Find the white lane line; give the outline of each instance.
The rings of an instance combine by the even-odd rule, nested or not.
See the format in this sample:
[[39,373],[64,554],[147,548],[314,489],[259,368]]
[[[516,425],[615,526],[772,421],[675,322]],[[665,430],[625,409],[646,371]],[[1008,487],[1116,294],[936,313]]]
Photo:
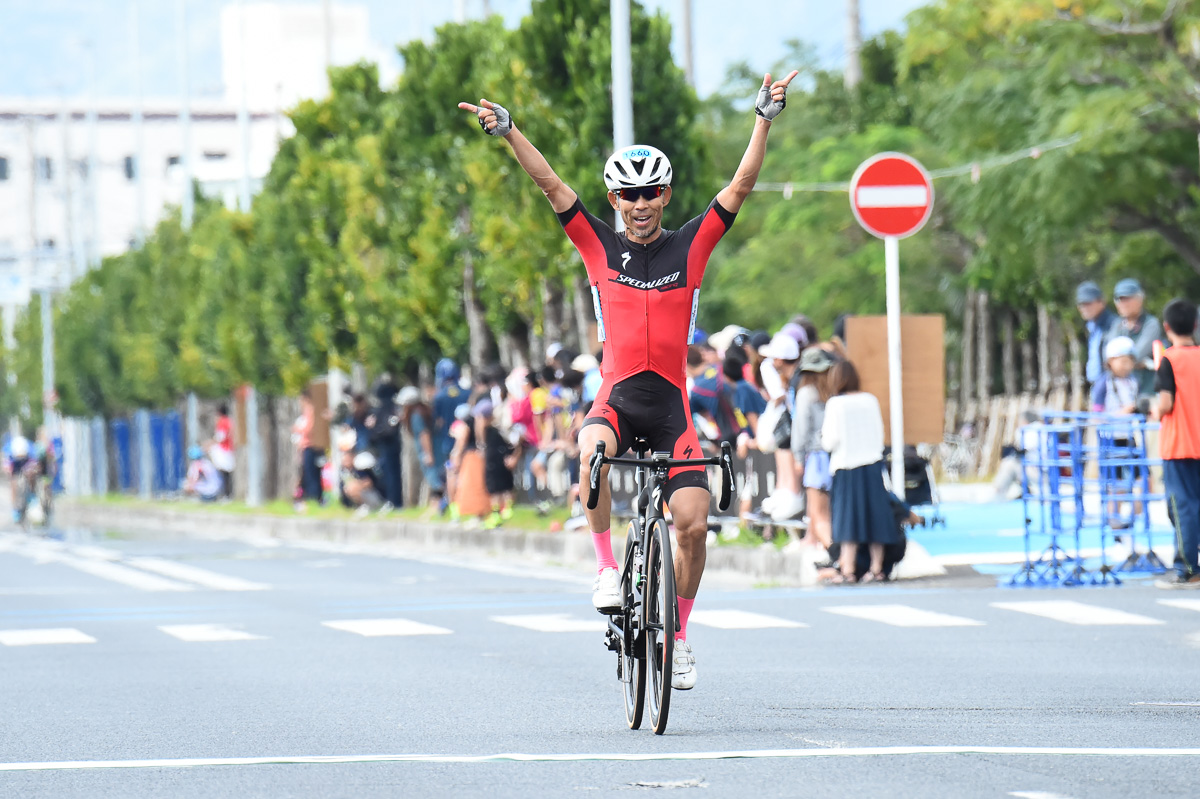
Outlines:
[[453,633],[449,629],[405,619],[367,619],[363,620],[346,620],[321,622],[324,626],[368,637],[430,635],[440,635]]
[[627,762],[677,761],[706,761],[732,759],[860,758],[898,756],[959,755],[1152,758],[1163,757],[1200,757],[1200,748],[1082,748],[971,746],[897,746],[891,747],[829,748],[660,753],[533,754],[507,753],[484,755],[453,755],[419,754],[198,758],[91,761],[64,761],[0,763],[0,772],[148,768],[185,768],[201,766],[239,766],[297,764],[329,764],[407,762],[465,764],[499,762],[585,762],[604,761]]
[[0,630],[0,644],[7,646],[46,645],[53,644],[75,644],[96,643],[96,639],[76,629],[70,628],[58,628],[54,629],[28,629]]
[[576,632],[601,632],[607,629],[607,622],[597,619],[584,620],[571,617],[567,614],[547,614],[541,615],[497,616],[491,617],[492,621],[536,631],[553,633]]
[[90,545],[77,545],[69,548],[70,552],[84,558],[96,560],[116,561],[122,559],[123,555],[120,551],[114,549]]
[[137,557],[127,560],[128,564],[144,570],[200,585],[207,588],[225,591],[253,591],[270,589],[271,586],[217,573],[194,566],[156,557]]
[[991,607],[1039,616],[1070,624],[1090,626],[1109,625],[1123,625],[1144,626],[1165,624],[1164,621],[1119,610],[1086,604],[1070,600],[1048,600],[1046,601],[1012,602],[991,603]]
[[739,610],[725,609],[705,609],[693,611],[689,617],[689,622],[720,629],[756,629],[779,628],[803,628],[809,626],[803,623],[767,615]]
[[253,634],[221,624],[191,624],[187,625],[166,625],[158,626],[159,630],[182,641],[189,642],[210,642],[256,640],[263,640],[265,637]]
[[950,627],[983,626],[984,622],[968,618],[915,608],[909,606],[893,604],[889,605],[862,605],[827,607],[821,609],[827,612],[867,620],[879,622],[898,627]]
[[1161,605],[1195,611],[1200,611],[1200,599],[1160,599],[1156,601]]
[[1009,796],[1018,797],[1018,799],[1070,799],[1070,797],[1057,793],[1038,791],[1016,791],[1008,793]]

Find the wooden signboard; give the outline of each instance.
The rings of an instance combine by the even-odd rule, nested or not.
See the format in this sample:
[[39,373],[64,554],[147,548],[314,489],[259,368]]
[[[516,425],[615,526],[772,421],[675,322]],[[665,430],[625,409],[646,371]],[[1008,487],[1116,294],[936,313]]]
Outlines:
[[328,450],[331,445],[331,440],[329,404],[329,385],[323,377],[312,381],[308,387],[314,410],[314,419],[313,426],[310,436],[310,447],[320,450]]
[[[902,387],[904,418],[904,436],[906,444],[937,444],[943,440],[945,396],[944,316],[939,315],[901,315],[902,369]],[[848,354],[859,373],[863,390],[874,395],[879,402],[885,429],[885,443],[890,442],[890,413],[886,316],[861,316],[846,318],[846,343]]]

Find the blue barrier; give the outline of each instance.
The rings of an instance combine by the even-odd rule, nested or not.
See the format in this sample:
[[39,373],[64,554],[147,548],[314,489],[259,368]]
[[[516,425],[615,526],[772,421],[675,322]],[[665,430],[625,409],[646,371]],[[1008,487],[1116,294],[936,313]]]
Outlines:
[[[1162,462],[1147,455],[1146,435],[1159,427],[1136,415],[1126,416],[1052,411],[1043,414],[1043,422],[1027,426],[1021,431],[1022,467],[1022,500],[1025,513],[1025,561],[1009,581],[1009,586],[1076,586],[1088,584],[1121,584],[1117,571],[1164,571],[1164,566],[1153,550],[1148,503],[1165,499],[1164,494],[1153,492],[1149,468]],[[1087,569],[1080,541],[1083,529],[1097,529],[1100,541],[1099,568]],[[1132,554],[1115,568],[1108,561],[1108,548],[1117,544],[1117,536],[1128,537]],[[1099,501],[1099,514],[1090,516],[1084,502],[1089,495]],[[1138,551],[1138,542],[1145,544],[1145,551]]]
[[117,490],[123,492],[128,492],[134,490],[134,455],[132,443],[131,428],[129,421],[124,419],[115,419],[110,424],[110,433],[116,457],[117,479]]
[[175,493],[181,490],[185,478],[186,470],[183,447],[183,427],[180,415],[176,412],[172,411],[162,414],[151,414],[149,418],[153,473],[152,490],[156,493]]

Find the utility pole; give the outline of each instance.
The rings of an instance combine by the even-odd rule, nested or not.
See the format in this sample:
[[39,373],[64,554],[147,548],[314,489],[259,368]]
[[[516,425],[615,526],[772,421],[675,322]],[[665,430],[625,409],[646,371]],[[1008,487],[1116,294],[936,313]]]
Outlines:
[[143,174],[144,128],[143,92],[140,46],[140,0],[130,0],[131,67],[133,72],[134,102],[132,117],[135,139],[134,154],[132,158],[132,176],[135,182],[135,241],[139,248],[143,245],[146,233],[145,196]]
[[242,161],[242,171],[239,183],[239,209],[244,213],[249,213],[251,202],[250,179],[250,139],[247,84],[246,13],[244,0],[238,0],[239,30],[239,59],[241,64],[240,77],[240,98],[238,110],[238,125],[241,139]]
[[[614,150],[634,144],[634,124],[633,115],[630,16],[630,0],[610,0],[611,34],[611,54]],[[624,228],[619,211],[616,215],[616,229],[620,232]]]
[[62,199],[64,215],[64,235],[67,245],[62,256],[63,262],[61,277],[66,277],[65,284],[69,285],[72,281],[72,257],[77,261],[76,254],[79,248],[73,200],[70,149],[70,128],[71,116],[68,102],[64,92],[60,114],[62,181]]
[[466,13],[466,0],[455,0],[455,21],[459,24],[465,24],[467,18]]
[[181,102],[180,113],[182,145],[180,159],[183,175],[183,194],[181,204],[182,227],[184,231],[190,230],[194,214],[193,179],[191,157],[191,138],[190,85],[187,28],[187,0],[177,0],[177,45],[179,49]]
[[861,50],[862,42],[859,0],[846,0],[846,62],[844,72],[844,86],[849,91],[854,90],[862,80]]
[[333,64],[332,53],[333,26],[331,0],[323,0],[323,19],[324,53],[325,71],[329,88],[329,92],[332,93],[332,83],[329,77],[329,71]]
[[87,116],[88,150],[85,190],[85,204],[88,223],[87,236],[87,265],[89,269],[99,265],[101,249],[99,235],[97,185],[98,181],[98,98],[96,52],[95,42],[88,42],[87,80],[90,94]]
[[695,88],[693,43],[692,20],[692,0],[681,0],[682,9],[681,20],[681,26],[683,42],[683,55],[685,74],[688,84]]

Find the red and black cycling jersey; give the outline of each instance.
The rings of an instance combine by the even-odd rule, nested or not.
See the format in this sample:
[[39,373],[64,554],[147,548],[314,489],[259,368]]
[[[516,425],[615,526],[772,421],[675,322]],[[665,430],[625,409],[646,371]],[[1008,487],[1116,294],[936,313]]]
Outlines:
[[578,198],[572,207],[558,215],[559,221],[582,257],[592,289],[599,336],[603,344],[602,374],[607,385],[650,370],[678,387],[684,386],[686,354],[694,328],[700,287],[708,260],[716,244],[732,225],[736,216],[714,200],[704,212],[676,231],[663,230],[659,237],[648,244],[641,244],[617,232],[589,212]]

